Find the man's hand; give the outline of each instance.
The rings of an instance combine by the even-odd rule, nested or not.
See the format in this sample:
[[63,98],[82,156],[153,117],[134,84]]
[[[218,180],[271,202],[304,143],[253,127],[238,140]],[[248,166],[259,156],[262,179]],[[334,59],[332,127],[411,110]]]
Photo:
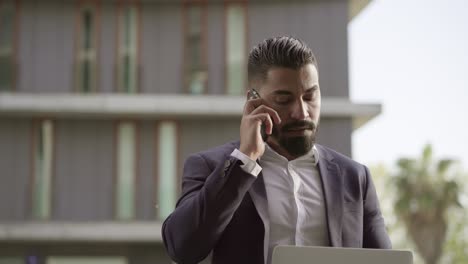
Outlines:
[[265,131],[267,135],[271,135],[274,124],[279,124],[281,120],[277,112],[273,109],[264,105],[263,103],[263,99],[255,99],[247,100],[244,109],[240,127],[240,151],[248,156],[253,160],[257,160],[261,156],[262,156],[265,150],[265,144],[261,136],[261,127],[262,123],[265,124]]

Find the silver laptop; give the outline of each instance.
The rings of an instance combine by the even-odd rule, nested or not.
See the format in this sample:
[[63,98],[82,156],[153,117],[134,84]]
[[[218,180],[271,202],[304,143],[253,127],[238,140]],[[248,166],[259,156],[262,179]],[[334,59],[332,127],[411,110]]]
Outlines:
[[317,247],[289,246],[278,246],[273,250],[272,260],[272,264],[413,264],[413,257],[411,251],[399,250],[371,249],[349,248]]

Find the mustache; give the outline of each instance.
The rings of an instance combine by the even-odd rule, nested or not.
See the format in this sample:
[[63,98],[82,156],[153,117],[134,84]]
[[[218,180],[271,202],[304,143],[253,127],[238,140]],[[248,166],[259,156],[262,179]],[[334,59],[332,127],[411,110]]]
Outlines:
[[313,130],[315,130],[316,126],[316,125],[313,121],[307,120],[301,120],[299,121],[294,121],[284,125],[281,129],[282,131],[286,131],[292,129],[299,128],[303,128]]

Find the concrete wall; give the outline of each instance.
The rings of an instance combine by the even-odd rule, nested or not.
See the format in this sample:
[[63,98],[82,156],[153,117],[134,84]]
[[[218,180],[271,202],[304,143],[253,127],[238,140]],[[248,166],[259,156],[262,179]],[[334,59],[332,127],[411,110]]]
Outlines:
[[189,154],[222,144],[230,141],[239,139],[239,128],[240,122],[236,120],[235,121],[225,120],[204,120],[200,121],[196,120],[192,121],[186,121],[180,122],[180,131],[181,135],[180,144],[180,151],[179,158],[182,162],[187,158]]
[[55,92],[68,92],[72,91],[73,77],[72,69],[73,65],[75,24],[74,5],[66,1],[37,1],[21,1],[19,13],[20,19],[19,27],[18,68],[18,83],[17,92],[23,92],[46,93]]
[[56,139],[55,146],[55,172],[53,176],[53,203],[52,218],[58,220],[108,220],[114,218],[114,144],[113,140],[114,128],[113,123],[108,121],[77,121],[57,120],[55,124]]
[[207,42],[208,82],[208,86],[207,93],[212,94],[226,94],[225,81],[225,75],[226,63],[225,59],[226,55],[225,46],[225,24],[224,20],[225,14],[225,9],[223,4],[213,4],[208,7],[207,14],[208,12],[207,27]]
[[183,93],[183,78],[182,78],[184,58],[183,59],[182,9],[181,5],[177,3],[165,3],[157,4],[146,2],[142,4],[142,34],[141,38],[142,42],[141,51],[141,93]]
[[350,157],[352,153],[351,139],[352,127],[352,120],[349,118],[334,118],[332,119],[323,119],[320,121],[319,128],[317,136],[317,143],[324,145]]
[[31,161],[31,137],[31,132],[32,128],[30,119],[10,119],[2,118],[0,121],[0,209],[0,221],[12,221],[28,219],[31,215],[31,205],[30,201],[31,195],[31,187],[30,183],[32,170]]

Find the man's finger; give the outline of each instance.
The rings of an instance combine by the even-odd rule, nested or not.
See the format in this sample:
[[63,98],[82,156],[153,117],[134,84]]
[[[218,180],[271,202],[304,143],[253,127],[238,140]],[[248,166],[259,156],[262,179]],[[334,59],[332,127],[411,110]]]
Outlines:
[[263,123],[264,125],[265,123],[265,131],[269,136],[272,132],[273,124],[273,122],[270,115],[267,113],[261,113],[254,116],[253,117],[257,119]]
[[247,101],[244,107],[244,115],[249,114],[257,108],[262,105],[263,105],[263,100],[260,98],[256,99],[251,99]]
[[267,106],[263,105],[261,105],[252,111],[250,114],[255,115],[255,114],[264,113],[268,113],[271,117],[273,120],[275,124],[277,124],[281,123],[281,120],[277,111]]

